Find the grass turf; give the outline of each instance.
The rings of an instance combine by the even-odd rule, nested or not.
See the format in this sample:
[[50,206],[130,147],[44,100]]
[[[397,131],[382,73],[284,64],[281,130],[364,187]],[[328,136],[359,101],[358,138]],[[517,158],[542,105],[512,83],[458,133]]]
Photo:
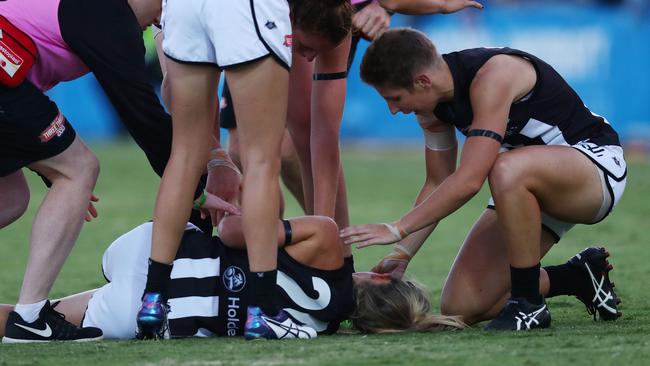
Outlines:
[[[576,299],[567,297],[552,298],[548,301],[553,317],[553,329],[520,334],[483,332],[480,326],[465,331],[424,334],[398,334],[365,336],[350,334],[322,337],[314,341],[246,342],[240,339],[187,339],[164,342],[110,341],[86,344],[0,345],[0,365],[109,364],[172,365],[284,365],[293,364],[322,365],[359,364],[371,365],[410,364],[548,365],[647,364],[650,357],[650,283],[650,251],[647,246],[650,187],[650,165],[646,162],[630,163],[627,191],[615,212],[599,226],[577,226],[544,259],[543,264],[559,264],[587,245],[605,244],[612,254],[611,261],[615,267],[612,277],[623,300],[624,317],[613,323],[594,323]],[[52,299],[102,285],[104,281],[100,269],[101,257],[106,246],[118,236],[140,223],[150,219],[158,183],[140,151],[133,144],[121,143],[94,147],[103,166],[96,192],[101,200],[98,206],[100,218],[86,225],[52,292]],[[347,175],[350,213],[353,223],[377,222],[396,219],[410,207],[423,179],[422,157],[418,151],[348,150],[343,155]],[[436,310],[442,285],[459,246],[472,223],[485,206],[488,193],[486,189],[458,212],[444,220],[409,267],[408,274],[429,286]],[[24,217],[0,233],[0,303],[12,303],[16,301],[27,256],[30,225],[44,192],[43,186],[34,174],[27,173],[32,191],[31,207]],[[360,270],[369,269],[388,249],[372,247],[355,253],[356,268]],[[300,215],[298,206],[289,199],[286,216]]]

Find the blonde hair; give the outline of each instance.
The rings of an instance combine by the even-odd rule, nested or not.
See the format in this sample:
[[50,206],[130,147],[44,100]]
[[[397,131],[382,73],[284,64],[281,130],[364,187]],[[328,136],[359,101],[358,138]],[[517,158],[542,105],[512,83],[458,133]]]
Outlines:
[[452,329],[462,329],[468,327],[458,316],[446,316],[429,314],[431,306],[424,287],[420,284],[413,281],[391,279],[390,283],[380,284],[366,281],[355,283],[356,307],[350,318],[353,328],[362,333],[389,333],[413,331],[418,332]]

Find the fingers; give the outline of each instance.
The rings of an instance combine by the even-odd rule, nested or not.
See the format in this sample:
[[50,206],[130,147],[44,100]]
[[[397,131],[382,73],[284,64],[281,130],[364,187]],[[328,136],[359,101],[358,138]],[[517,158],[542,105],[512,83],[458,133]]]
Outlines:
[[376,244],[381,242],[377,238],[377,234],[374,233],[372,225],[359,225],[357,226],[351,226],[340,231],[340,236],[343,240],[344,244],[349,245],[357,243],[357,248],[362,248],[367,246]]
[[355,14],[352,19],[353,27],[357,29],[358,30],[362,30],[364,26],[368,21],[369,18],[367,12],[361,11]]
[[485,7],[482,4],[475,1],[469,1],[469,6],[479,9],[483,9]]
[[357,249],[361,249],[366,247],[378,244],[383,244],[382,242],[374,238],[370,239],[369,239],[357,242],[356,247]]
[[93,219],[98,217],[98,212],[96,208],[93,203],[94,202],[98,202],[99,200],[100,199],[93,194],[91,194],[90,200],[84,220],[86,222],[91,222]]
[[373,40],[380,36],[386,29],[385,24],[378,22],[379,23],[375,23],[373,27],[367,32],[366,33],[369,39]]
[[344,244],[349,245],[353,245],[351,244],[357,243],[357,248],[363,248],[363,247],[380,243],[376,235],[372,233],[365,233],[367,234],[355,235],[351,236],[345,239],[344,240]]
[[340,231],[340,238],[344,238],[355,235],[359,235],[367,232],[367,229],[368,225],[353,225],[355,226],[350,226],[341,230]]

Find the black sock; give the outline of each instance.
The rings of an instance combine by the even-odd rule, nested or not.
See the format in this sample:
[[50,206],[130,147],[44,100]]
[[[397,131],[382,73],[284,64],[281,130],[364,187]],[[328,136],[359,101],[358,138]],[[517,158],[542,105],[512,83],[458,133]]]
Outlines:
[[273,271],[261,272],[251,272],[249,279],[250,279],[250,297],[249,302],[250,306],[257,306],[261,308],[264,313],[270,316],[278,315],[279,308],[276,302],[277,292],[276,288],[277,276],[277,270],[271,270]]
[[579,295],[582,290],[588,287],[589,284],[585,283],[586,279],[584,275],[581,271],[565,262],[565,264],[556,266],[549,266],[543,267],[548,275],[550,284],[548,293],[546,296],[548,298],[561,295]]
[[168,288],[170,280],[170,276],[173,265],[157,262],[150,258],[149,260],[147,280],[144,293],[160,293],[163,299],[168,299]]
[[514,298],[525,298],[530,302],[536,304],[542,303],[542,297],[539,290],[539,277],[540,265],[539,263],[534,266],[526,268],[520,268],[510,267],[512,289],[511,290],[511,296]]

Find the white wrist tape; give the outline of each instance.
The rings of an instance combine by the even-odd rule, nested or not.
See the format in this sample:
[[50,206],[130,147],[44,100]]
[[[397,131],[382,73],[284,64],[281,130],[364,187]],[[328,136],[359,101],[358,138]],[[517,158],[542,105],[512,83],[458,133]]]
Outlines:
[[415,254],[415,253],[408,248],[401,244],[398,243],[394,245],[394,249],[396,249],[402,252],[412,258]]
[[212,159],[208,161],[207,166],[207,170],[209,171],[216,167],[223,166],[229,168],[234,171],[238,174],[241,175],[241,173],[237,166],[231,161],[230,160],[220,159]]
[[394,235],[397,240],[401,240],[402,238],[402,236],[399,229],[394,225],[387,223],[381,223],[386,227],[387,227],[390,232]]
[[217,148],[210,151],[210,159],[207,164],[207,170],[209,171],[214,168],[220,166],[228,167],[240,175],[242,175],[238,167],[234,164],[229,155],[225,150],[221,148]]
[[432,132],[426,129],[423,129],[424,138],[427,149],[434,151],[443,151],[452,149],[456,147],[457,145],[456,137],[454,129],[449,129],[445,131],[441,132]]

